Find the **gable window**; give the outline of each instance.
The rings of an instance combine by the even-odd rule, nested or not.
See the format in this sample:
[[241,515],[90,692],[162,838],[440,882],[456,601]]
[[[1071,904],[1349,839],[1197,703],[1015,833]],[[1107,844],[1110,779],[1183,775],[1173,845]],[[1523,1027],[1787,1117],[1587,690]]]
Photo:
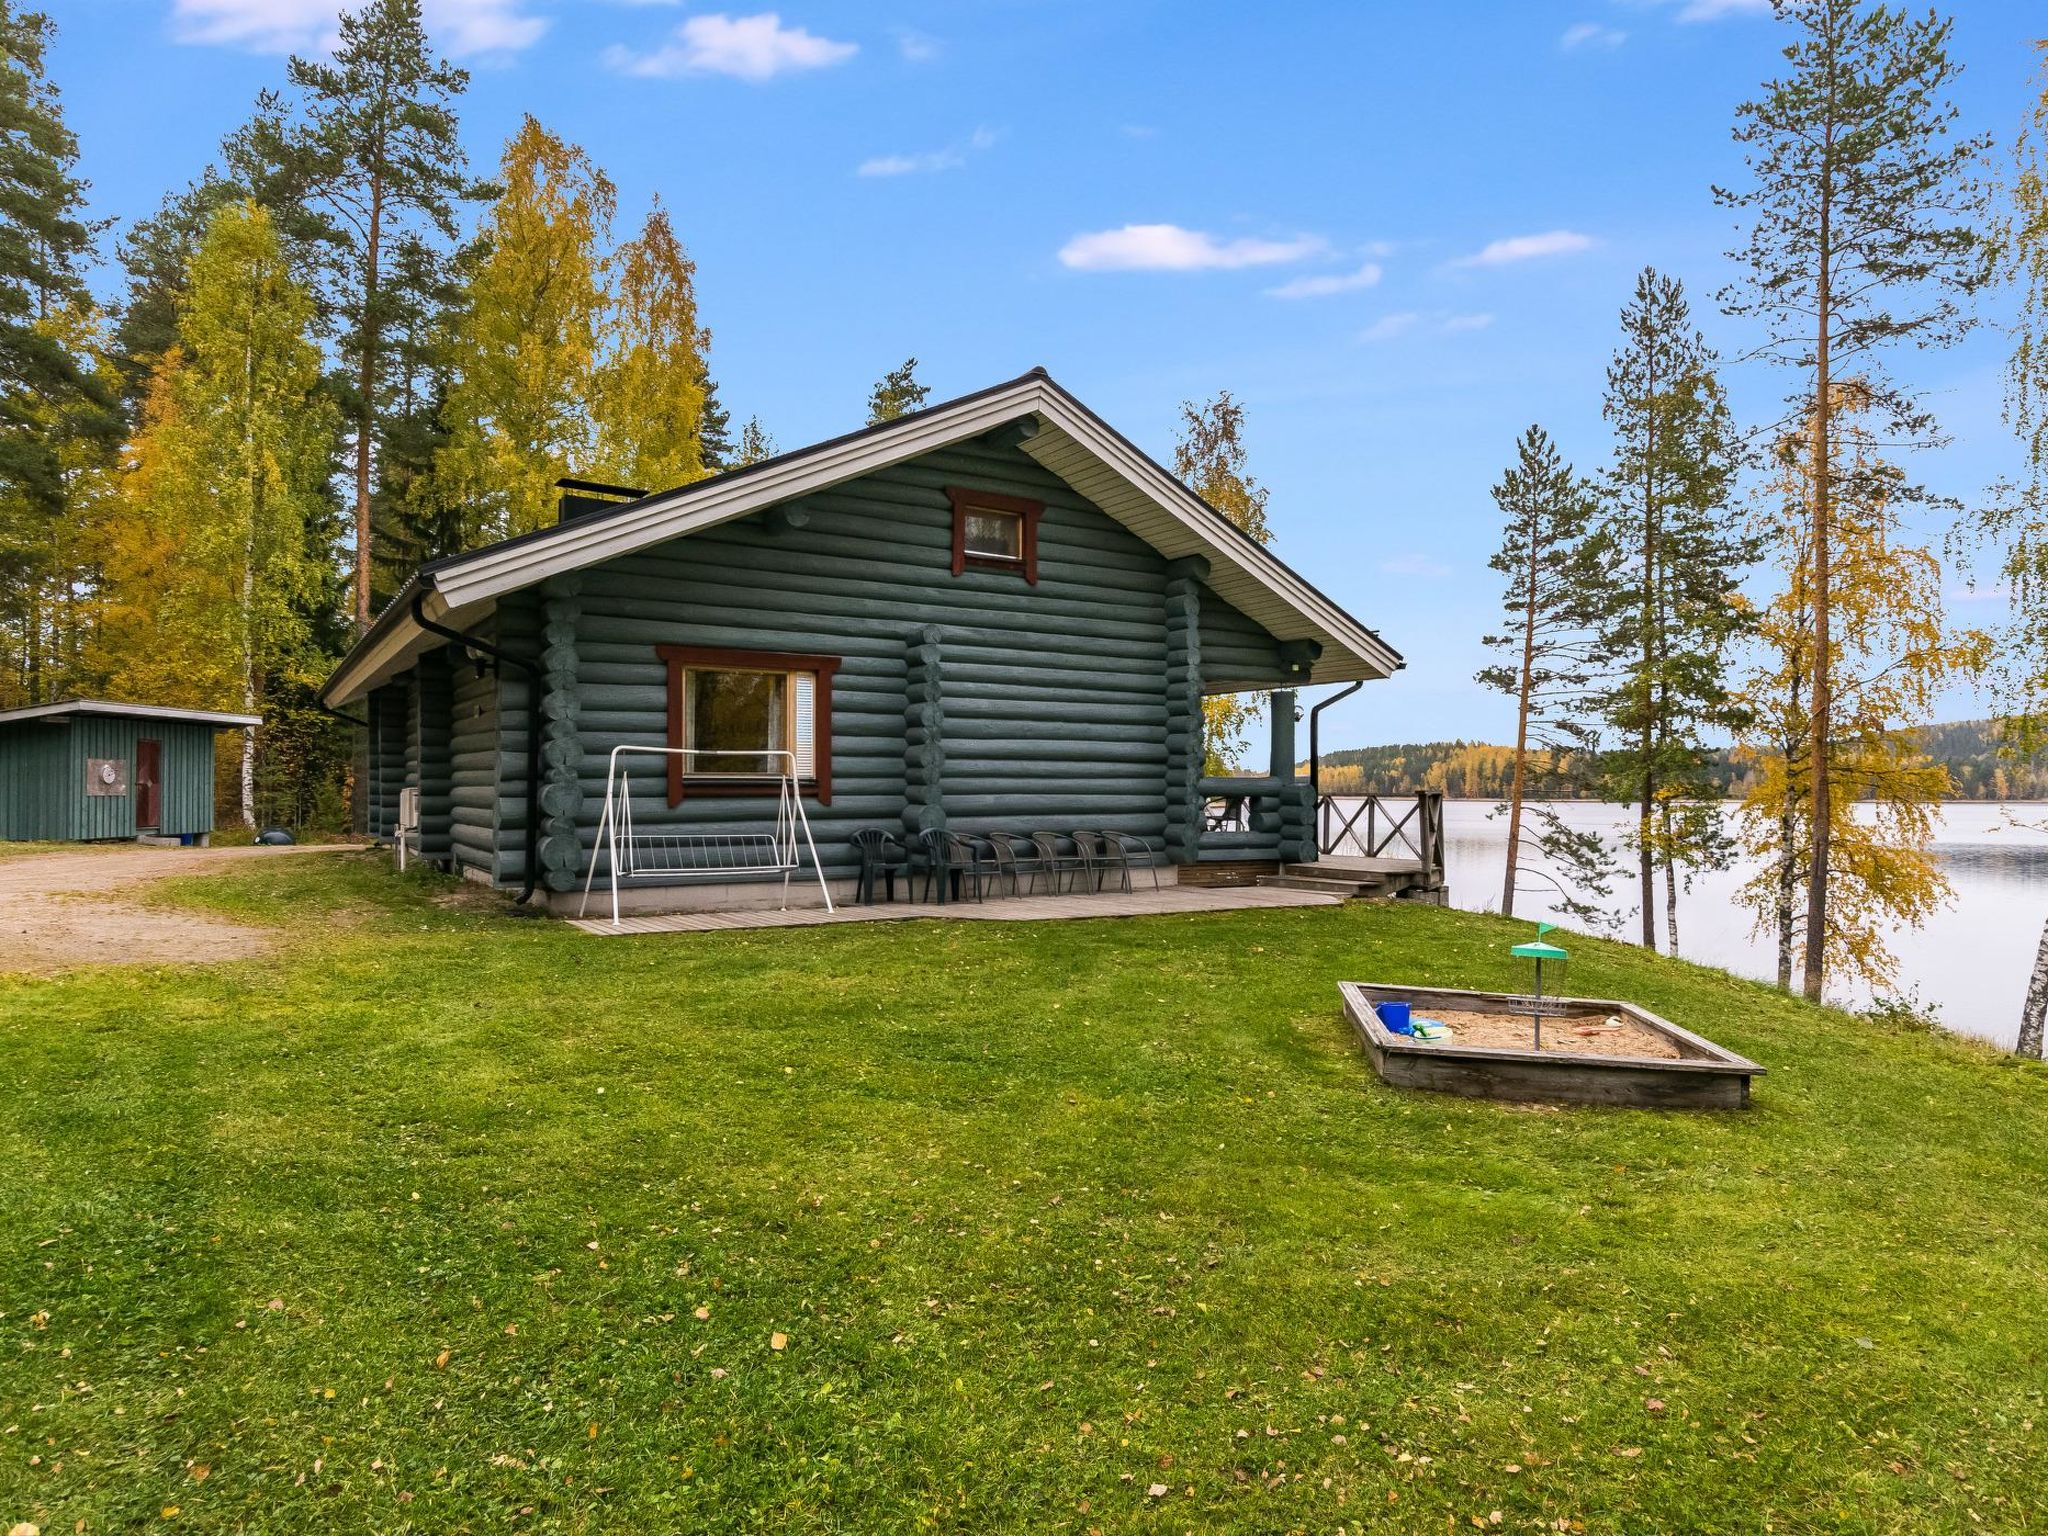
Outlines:
[[831,804],[831,686],[841,658],[819,655],[664,645],[656,648],[667,669],[667,746],[690,752],[690,756],[668,758],[668,800],[674,806],[689,792],[730,796],[779,793],[779,777],[793,766],[801,791]]
[[953,507],[952,572],[959,577],[970,567],[1013,572],[1035,585],[1038,578],[1037,529],[1044,504],[1022,498],[958,487],[945,488]]

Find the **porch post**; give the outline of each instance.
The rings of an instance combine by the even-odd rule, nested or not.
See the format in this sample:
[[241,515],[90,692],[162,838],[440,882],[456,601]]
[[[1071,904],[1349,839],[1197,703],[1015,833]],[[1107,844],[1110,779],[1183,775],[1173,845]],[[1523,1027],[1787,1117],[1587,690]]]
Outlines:
[[577,630],[580,613],[581,575],[571,574],[550,577],[542,588],[541,712],[543,720],[539,844],[540,881],[551,893],[575,890],[583,856],[577,818],[582,804],[579,716]]
[[1166,567],[1165,602],[1166,624],[1166,792],[1164,841],[1169,862],[1189,866],[1199,859],[1203,804],[1200,788],[1204,755],[1200,629],[1201,589],[1210,569],[1209,562],[1198,555],[1171,560]]
[[1296,778],[1296,693],[1290,689],[1273,691],[1269,698],[1269,775],[1280,781],[1276,820],[1279,839],[1279,857],[1282,863],[1309,862],[1317,856],[1312,824],[1313,808],[1308,781]]
[[928,625],[910,633],[906,661],[905,759],[906,803],[903,820],[906,831],[913,835],[924,830],[942,830],[947,826],[942,792],[945,760],[941,630]]

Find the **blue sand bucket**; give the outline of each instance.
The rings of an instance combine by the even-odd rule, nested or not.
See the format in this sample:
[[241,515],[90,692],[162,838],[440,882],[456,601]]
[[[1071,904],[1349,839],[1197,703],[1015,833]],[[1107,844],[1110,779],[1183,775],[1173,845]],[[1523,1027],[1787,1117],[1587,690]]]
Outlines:
[[1391,1033],[1406,1035],[1412,1033],[1411,1016],[1411,1005],[1404,1001],[1381,1001],[1374,1005],[1376,1015],[1383,1026]]

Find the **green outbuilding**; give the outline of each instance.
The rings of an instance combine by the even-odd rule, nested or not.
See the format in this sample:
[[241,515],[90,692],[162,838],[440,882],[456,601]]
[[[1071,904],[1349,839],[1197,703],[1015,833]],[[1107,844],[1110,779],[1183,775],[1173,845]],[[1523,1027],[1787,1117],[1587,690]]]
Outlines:
[[150,837],[186,843],[205,843],[214,828],[215,746],[220,732],[260,725],[261,716],[120,702],[74,700],[0,711],[0,839],[67,841],[122,840]]

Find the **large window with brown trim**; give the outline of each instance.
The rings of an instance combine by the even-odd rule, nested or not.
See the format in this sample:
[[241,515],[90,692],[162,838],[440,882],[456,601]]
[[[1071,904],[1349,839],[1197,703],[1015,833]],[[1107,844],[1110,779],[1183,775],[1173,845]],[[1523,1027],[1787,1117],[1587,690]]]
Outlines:
[[831,803],[831,692],[840,657],[720,648],[661,645],[656,650],[667,668],[667,746],[690,752],[690,756],[668,758],[668,803],[679,804],[686,794],[745,795],[778,793],[779,778],[793,763],[800,789],[825,804]]
[[1038,578],[1038,523],[1043,511],[1042,502],[961,487],[945,488],[953,508],[952,571],[958,577],[970,567],[1010,571],[1035,585]]

